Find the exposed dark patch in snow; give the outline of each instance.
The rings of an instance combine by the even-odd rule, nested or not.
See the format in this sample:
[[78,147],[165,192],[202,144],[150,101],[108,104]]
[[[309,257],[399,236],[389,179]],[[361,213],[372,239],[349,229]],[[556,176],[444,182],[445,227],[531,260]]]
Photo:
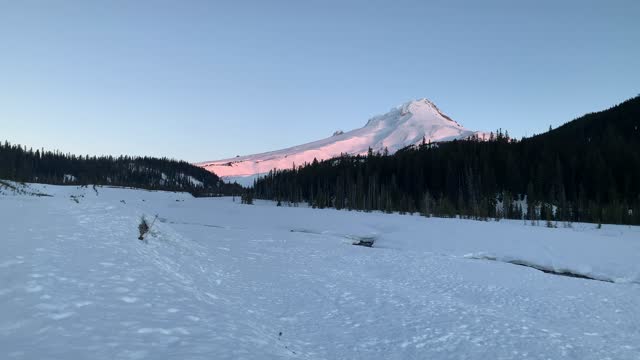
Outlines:
[[304,233],[320,235],[322,234],[319,232],[314,231],[305,229],[291,229],[290,232],[299,233]]
[[165,218],[158,218],[158,220],[162,223],[175,224],[182,225],[186,225],[201,226],[206,227],[217,228],[226,229],[226,227],[218,225],[200,223],[188,222],[181,222],[171,221]]
[[373,237],[364,237],[366,238],[362,238],[356,239],[353,243],[353,245],[368,247],[373,247],[375,240]]
[[495,256],[483,254],[469,254],[464,256],[471,259],[495,261],[532,268],[539,271],[549,274],[568,277],[614,283],[616,282],[612,279],[596,276],[569,269],[555,269],[542,265],[530,262],[525,260],[500,258]]
[[24,195],[40,197],[52,197],[52,195],[32,190],[28,184],[5,180],[0,180],[0,195],[4,194],[15,195]]
[[532,268],[541,271],[545,273],[557,275],[562,276],[577,278],[592,280],[607,282],[613,283],[612,280],[603,279],[599,279],[580,274],[569,271],[558,271],[539,266],[534,264],[530,264],[515,260],[507,262],[512,264]]
[[290,232],[299,233],[304,233],[317,235],[321,235],[334,236],[344,238],[352,241],[352,244],[355,245],[368,247],[372,247],[376,239],[376,236],[368,235],[362,236],[358,235],[344,234],[337,234],[329,232],[321,232],[305,229],[291,229]]

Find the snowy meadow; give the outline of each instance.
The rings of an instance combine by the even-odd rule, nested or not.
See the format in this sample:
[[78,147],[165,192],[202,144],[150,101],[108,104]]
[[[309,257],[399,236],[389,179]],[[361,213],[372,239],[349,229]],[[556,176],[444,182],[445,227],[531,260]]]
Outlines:
[[[0,189],[0,359],[510,359],[639,359],[640,351],[640,227],[576,224],[571,228],[535,226],[518,221],[487,222],[282,206],[260,201],[248,206],[233,198],[194,198],[189,194],[102,187],[52,186],[6,182]],[[144,241],[138,241],[138,226],[143,215],[152,226]],[[372,248],[351,245],[361,239],[374,239]]]

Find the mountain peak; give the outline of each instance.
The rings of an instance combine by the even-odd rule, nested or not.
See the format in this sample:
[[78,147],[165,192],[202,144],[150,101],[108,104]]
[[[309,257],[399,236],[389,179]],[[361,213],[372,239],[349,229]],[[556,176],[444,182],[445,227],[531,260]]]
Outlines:
[[420,99],[411,101],[404,104],[403,107],[407,111],[405,112],[410,112],[414,114],[421,112],[434,112],[438,115],[446,119],[459,125],[455,121],[445,114],[432,102],[426,98],[422,98]]
[[410,109],[408,108],[417,109],[432,109],[438,111],[439,111],[436,105],[428,99],[426,98],[419,98],[421,99],[417,99],[409,101],[397,107],[397,108],[404,109]]
[[422,98],[420,99],[412,100],[395,107],[385,114],[376,116],[370,119],[365,126],[375,126],[385,119],[396,118],[401,121],[411,118],[415,118],[415,120],[426,122],[438,122],[438,120],[446,120],[455,124],[456,126],[461,127],[460,125],[448,116],[443,113],[433,102],[426,98]]
[[424,140],[432,142],[448,141],[470,137],[476,132],[466,129],[439,110],[435,104],[426,98],[416,99],[393,108],[386,113],[371,118],[364,127],[346,132],[335,132],[331,137],[313,142],[275,151],[264,153],[202,163],[198,165],[227,179],[242,181],[242,177],[250,177],[269,172],[274,169],[286,169],[306,163],[311,163],[315,158],[319,161],[346,154],[355,155],[366,154],[370,148],[377,152],[386,149],[391,154],[405,147],[421,143]]

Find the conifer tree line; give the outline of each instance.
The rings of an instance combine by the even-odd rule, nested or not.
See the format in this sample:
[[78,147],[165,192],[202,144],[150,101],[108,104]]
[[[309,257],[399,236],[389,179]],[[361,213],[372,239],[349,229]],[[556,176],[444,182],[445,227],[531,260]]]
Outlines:
[[90,184],[132,187],[153,190],[182,191],[190,192],[196,196],[212,196],[242,193],[242,188],[236,184],[226,184],[218,176],[201,168],[183,161],[179,161],[163,158],[119,156],[79,156],[53,151],[27,149],[20,145],[14,145],[6,141],[0,144],[0,179],[12,180],[22,182],[34,182],[51,184],[86,185]]
[[253,183],[256,198],[293,202],[307,202],[314,207],[394,212],[419,212],[426,216],[459,216],[478,219],[499,218],[572,222],[600,222],[620,224],[640,224],[640,96],[604,111],[589,114],[543,134],[515,141],[499,130],[486,142],[476,138],[435,144],[424,143],[404,149],[389,157],[372,151],[363,156],[344,156],[321,162],[317,161],[287,170],[273,171]]

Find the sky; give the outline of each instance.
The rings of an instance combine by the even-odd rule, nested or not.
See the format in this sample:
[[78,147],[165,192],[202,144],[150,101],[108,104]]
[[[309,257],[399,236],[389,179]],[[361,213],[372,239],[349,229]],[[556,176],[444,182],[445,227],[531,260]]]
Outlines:
[[605,109],[640,93],[640,1],[592,0],[570,1],[313,1],[187,1],[0,0],[0,140],[77,154],[120,154],[162,156],[196,162],[274,150],[325,138],[338,129],[346,131],[364,126],[368,119],[406,101],[426,97],[463,126],[473,130],[507,129],[513,137],[529,136],[560,125],[586,113]]

